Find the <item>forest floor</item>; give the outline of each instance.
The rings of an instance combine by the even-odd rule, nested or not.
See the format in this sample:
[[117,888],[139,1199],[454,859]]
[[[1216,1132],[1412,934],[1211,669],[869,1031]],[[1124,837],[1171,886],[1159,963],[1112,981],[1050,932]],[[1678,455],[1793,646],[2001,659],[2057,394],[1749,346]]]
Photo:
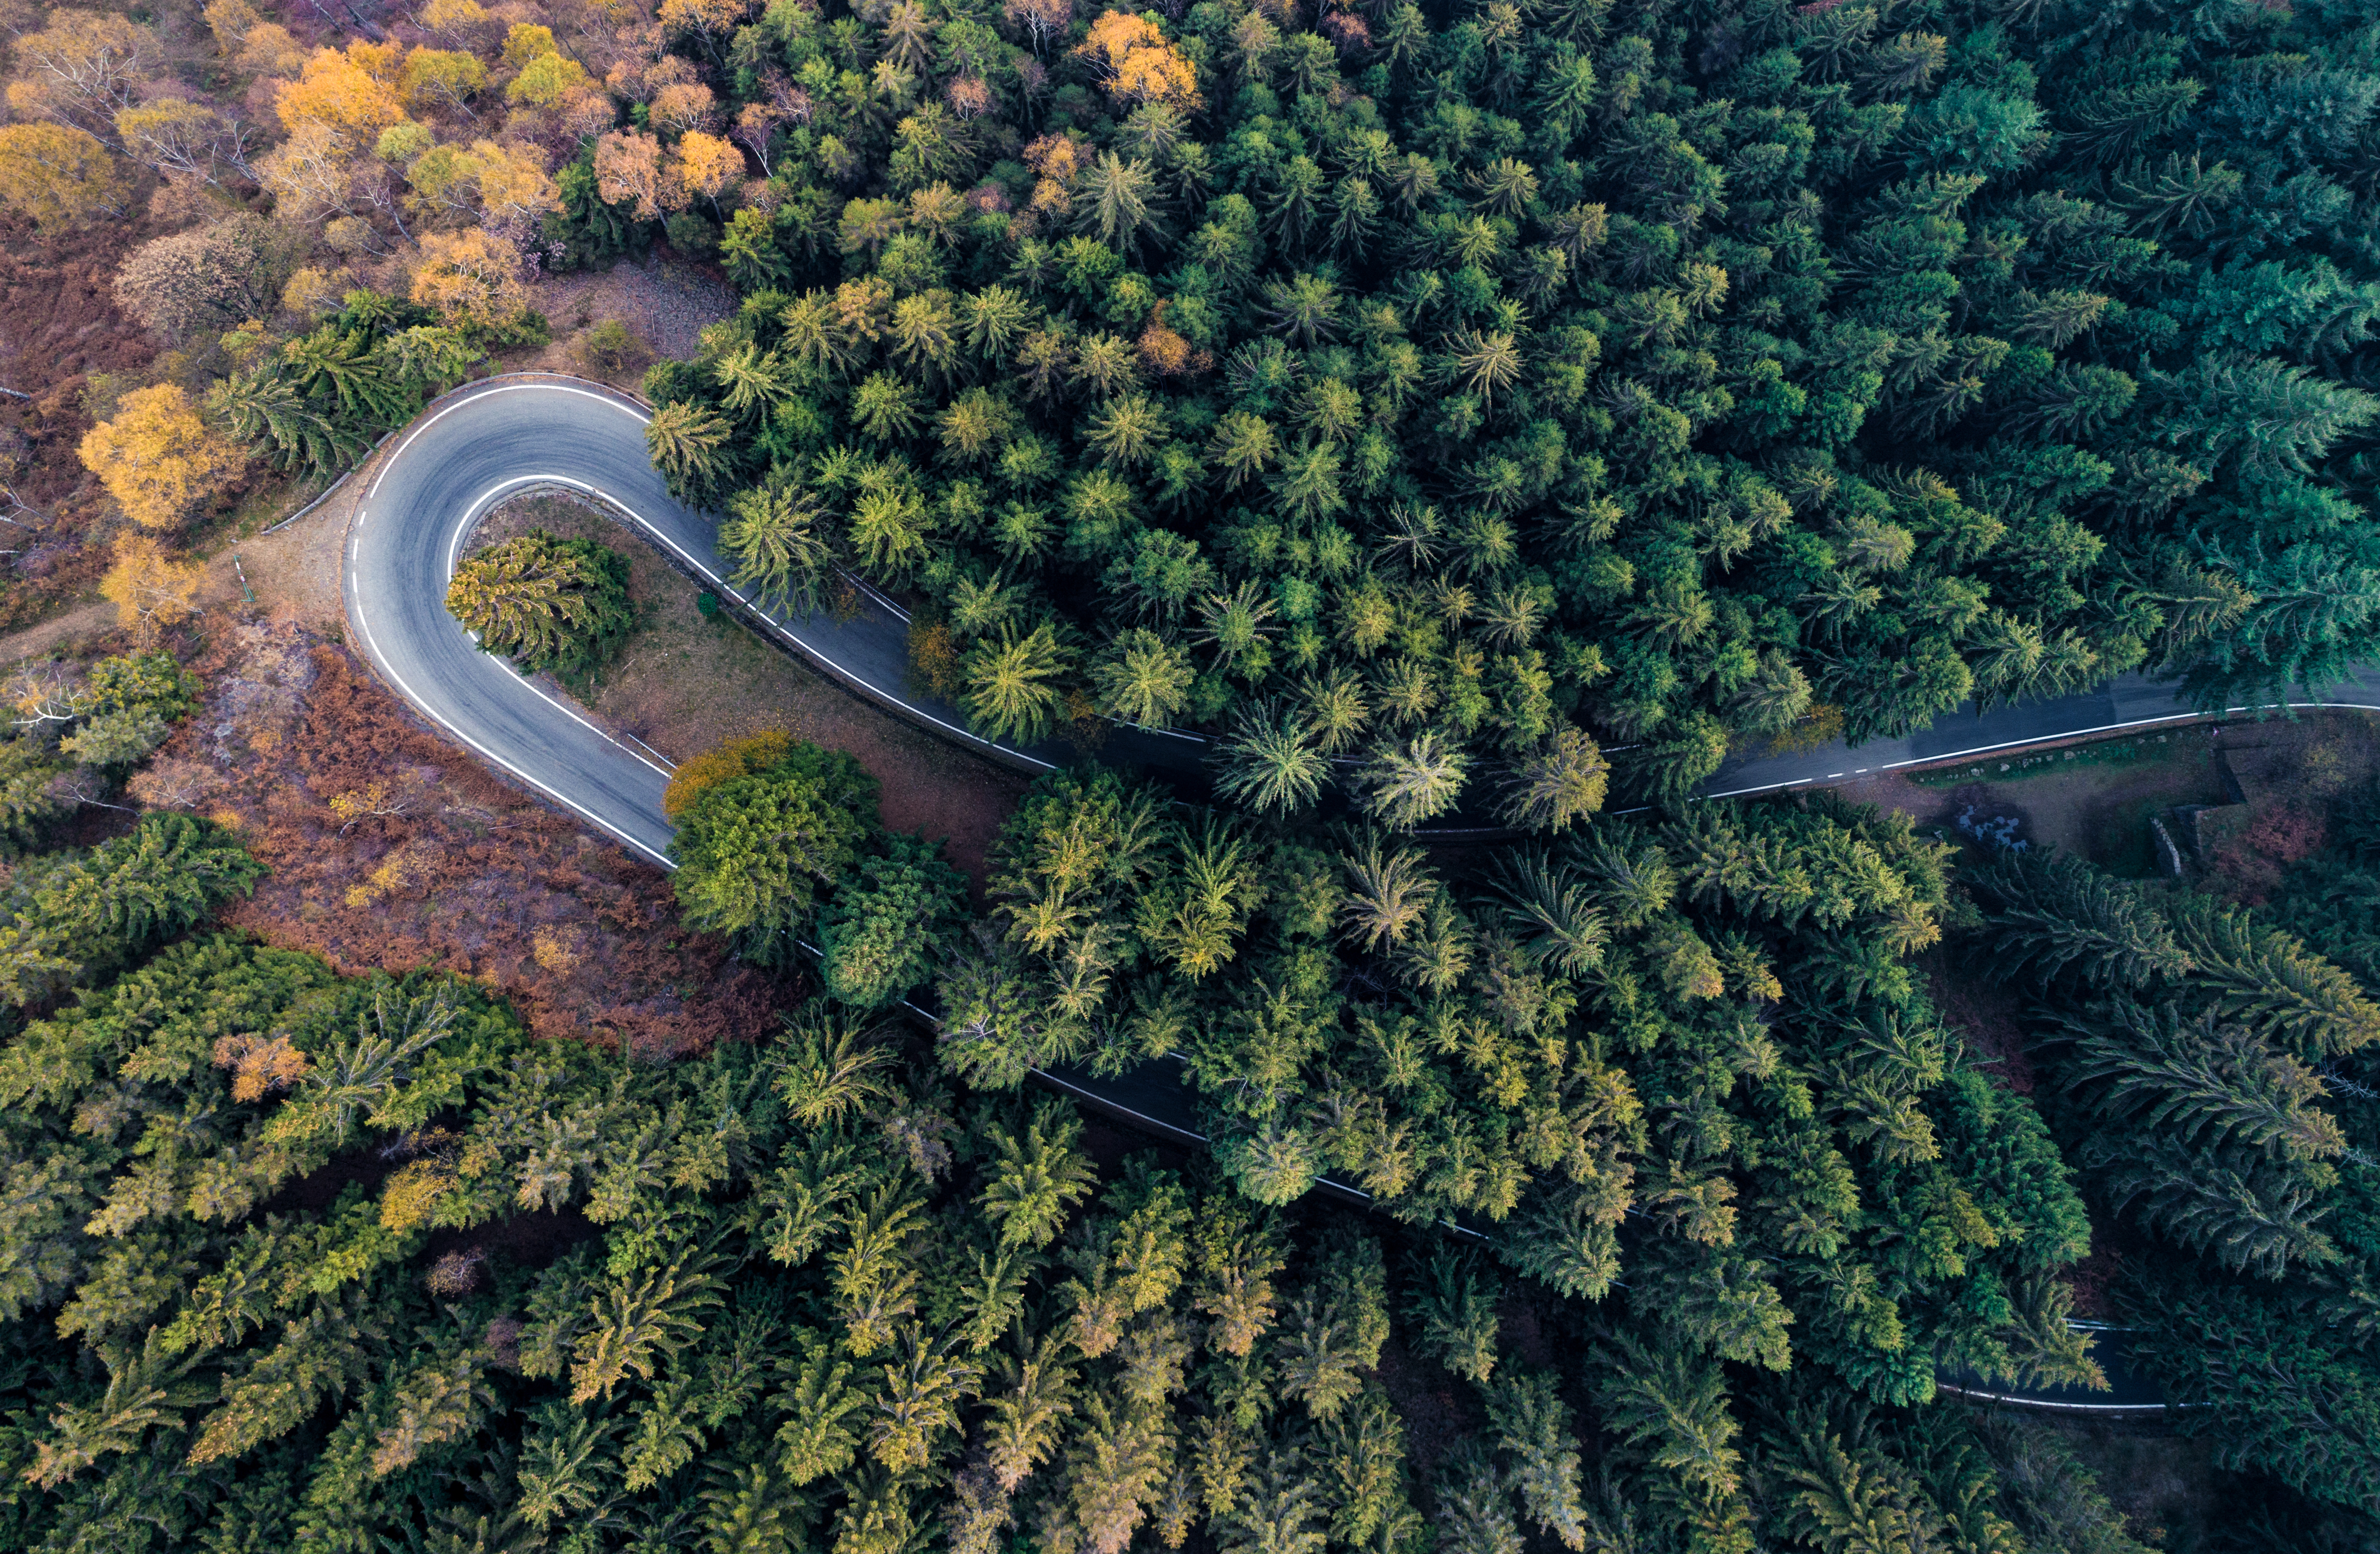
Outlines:
[[576,699],[598,723],[631,735],[674,762],[687,759],[723,742],[773,728],[852,755],[882,784],[880,808],[887,827],[946,840],[946,854],[980,886],[987,849],[1028,783],[1025,776],[975,757],[858,698],[722,613],[705,615],[698,605],[703,590],[666,564],[652,547],[626,538],[613,520],[565,496],[532,495],[504,504],[484,518],[471,538],[473,551],[535,528],[606,544],[628,556],[638,623],[620,654],[582,694],[545,682],[551,692]]
[[545,316],[552,334],[552,345],[506,355],[503,370],[565,371],[603,378],[618,387],[635,392],[642,376],[643,363],[632,358],[619,372],[605,374],[586,361],[577,347],[579,333],[592,324],[613,319],[624,323],[647,350],[659,358],[691,358],[697,354],[703,327],[735,314],[740,303],[736,293],[718,272],[656,250],[641,261],[623,260],[607,270],[545,277],[531,288],[530,305]]
[[770,1013],[798,991],[734,963],[723,941],[679,927],[668,877],[435,736],[347,650],[321,634],[252,606],[233,605],[212,612],[172,646],[200,674],[206,699],[130,785],[142,804],[195,810],[234,829],[269,871],[253,894],[223,913],[223,921],[279,946],[319,953],[344,973],[433,967],[480,978],[511,999],[538,1034],[625,1045],[642,1057],[668,1057],[766,1029]]

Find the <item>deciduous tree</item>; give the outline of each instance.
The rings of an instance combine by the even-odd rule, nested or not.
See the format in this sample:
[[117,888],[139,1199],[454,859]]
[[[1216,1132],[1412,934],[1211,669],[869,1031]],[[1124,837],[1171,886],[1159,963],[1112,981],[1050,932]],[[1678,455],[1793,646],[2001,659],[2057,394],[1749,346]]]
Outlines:
[[98,423],[84,438],[79,451],[86,467],[98,476],[127,514],[146,529],[165,529],[181,521],[200,501],[216,492],[238,475],[246,463],[243,452],[207,428],[183,388],[167,382],[125,395],[113,419]]

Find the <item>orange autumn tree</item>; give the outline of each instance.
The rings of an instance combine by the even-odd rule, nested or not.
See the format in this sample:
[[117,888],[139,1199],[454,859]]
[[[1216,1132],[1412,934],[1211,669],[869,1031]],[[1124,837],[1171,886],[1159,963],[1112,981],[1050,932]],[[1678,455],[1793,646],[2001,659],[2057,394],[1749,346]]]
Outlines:
[[674,166],[664,167],[662,146],[654,136],[634,129],[604,133],[597,140],[593,159],[599,195],[607,204],[633,203],[636,220],[648,221],[684,208],[687,199],[684,182]]
[[247,462],[243,451],[207,429],[182,387],[167,382],[125,395],[114,418],[95,425],[79,444],[80,458],[138,524],[149,529],[164,529],[181,520],[197,503],[239,473]]
[[721,196],[742,182],[746,170],[743,155],[730,141],[695,130],[686,133],[678,145],[679,171],[686,188],[709,200],[716,210]]
[[729,741],[678,766],[666,787],[663,798],[664,814],[674,820],[700,794],[725,782],[769,770],[785,759],[793,746],[792,735],[783,730],[767,730],[739,740]]
[[1109,93],[1121,103],[1164,103],[1194,111],[1201,105],[1195,68],[1187,57],[1168,42],[1160,30],[1146,17],[1111,10],[1094,21],[1085,42],[1075,51],[1097,66]]

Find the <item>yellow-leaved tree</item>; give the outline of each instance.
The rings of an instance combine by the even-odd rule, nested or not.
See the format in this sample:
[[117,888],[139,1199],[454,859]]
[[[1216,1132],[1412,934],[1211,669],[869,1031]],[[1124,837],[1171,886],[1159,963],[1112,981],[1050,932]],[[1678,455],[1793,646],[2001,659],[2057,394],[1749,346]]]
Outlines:
[[693,129],[683,136],[677,147],[680,176],[686,189],[710,200],[716,211],[721,195],[742,183],[747,169],[742,152],[727,140]]
[[1157,25],[1143,16],[1111,10],[1095,20],[1084,43],[1074,52],[1089,59],[1097,67],[1111,96],[1128,104],[1159,102],[1194,110],[1201,105],[1193,63],[1167,41]]
[[414,273],[409,297],[418,304],[436,310],[446,322],[497,325],[512,322],[527,308],[528,295],[519,274],[519,261],[516,250],[481,228],[423,235],[421,241],[422,260]]
[[345,53],[326,48],[317,50],[307,61],[299,79],[279,86],[275,106],[285,127],[294,132],[308,125],[321,125],[337,132],[350,148],[372,147],[382,131],[407,116],[394,83],[401,67],[394,57],[383,57],[379,46],[358,42]]
[[88,132],[63,124],[35,122],[0,127],[0,204],[23,212],[44,227],[124,213],[124,186],[103,145]]
[[47,26],[15,37],[12,53],[18,74],[6,88],[6,105],[18,118],[44,118],[104,135],[110,132],[115,113],[135,103],[147,67],[161,53],[151,31],[121,16],[64,6],[48,13]]
[[114,564],[101,579],[101,594],[117,606],[119,625],[150,640],[162,629],[195,613],[194,601],[202,573],[199,565],[176,560],[154,538],[129,533],[115,540]]
[[167,382],[125,395],[114,418],[95,425],[79,444],[80,457],[135,521],[146,528],[165,529],[182,519],[196,503],[238,474],[246,464],[244,451],[207,429],[183,388]]

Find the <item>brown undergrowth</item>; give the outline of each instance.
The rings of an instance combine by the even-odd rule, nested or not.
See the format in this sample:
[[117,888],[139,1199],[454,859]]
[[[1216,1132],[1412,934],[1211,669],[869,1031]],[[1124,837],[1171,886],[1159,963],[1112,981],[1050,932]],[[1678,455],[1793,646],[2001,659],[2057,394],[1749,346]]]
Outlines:
[[504,783],[421,728],[348,652],[285,622],[222,623],[193,663],[206,684],[206,701],[133,784],[143,802],[191,809],[234,826],[272,873],[225,920],[276,945],[318,953],[345,973],[432,966],[481,979],[510,998],[538,1035],[591,1040],[658,1060],[764,1029],[785,989],[729,959],[722,941],[679,929],[666,875]]

